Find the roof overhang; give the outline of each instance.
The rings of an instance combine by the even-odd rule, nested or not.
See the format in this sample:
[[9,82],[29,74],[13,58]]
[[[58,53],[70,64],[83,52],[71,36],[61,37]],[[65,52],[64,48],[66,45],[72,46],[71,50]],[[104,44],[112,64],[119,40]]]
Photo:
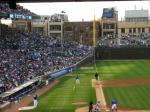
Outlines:
[[[105,2],[105,1],[145,1],[145,0],[14,0],[14,1],[16,1],[17,3],[36,3],[36,2],[94,2],[95,1]],[[0,2],[8,2],[9,0],[0,0]],[[13,0],[12,0],[13,1]]]

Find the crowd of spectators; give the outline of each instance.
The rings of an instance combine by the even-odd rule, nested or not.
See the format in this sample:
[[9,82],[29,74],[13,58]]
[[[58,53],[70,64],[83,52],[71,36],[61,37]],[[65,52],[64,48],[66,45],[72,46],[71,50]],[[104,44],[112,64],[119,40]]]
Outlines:
[[148,35],[141,35],[143,34],[139,35],[135,35],[127,34],[127,35],[119,37],[119,39],[117,36],[109,35],[105,36],[102,38],[97,42],[98,46],[105,47],[150,47],[150,36]]
[[11,9],[9,8],[9,4],[7,3],[0,3],[0,11],[1,13],[5,13],[9,14],[14,13],[24,15],[36,15],[36,14],[32,12],[27,9],[26,9],[21,6],[17,4],[16,8],[18,9]]
[[13,48],[17,47],[17,43],[19,38],[18,35],[17,36],[15,32],[19,31],[18,30],[14,28],[10,28],[6,25],[1,24],[0,28],[1,26],[0,35],[0,48]]
[[[35,77],[42,75],[46,72],[49,71],[53,72],[54,71],[59,70],[77,63],[78,62],[82,59],[87,56],[91,53],[91,47],[89,46],[82,45],[76,42],[65,41],[62,41],[58,38],[50,37],[46,37],[41,35],[37,33],[25,32],[19,32],[15,31],[17,32],[13,32],[13,34],[9,33],[6,33],[5,36],[1,34],[0,53],[0,93],[2,93],[8,90],[10,90],[18,86]],[[6,27],[5,30],[7,29]]]

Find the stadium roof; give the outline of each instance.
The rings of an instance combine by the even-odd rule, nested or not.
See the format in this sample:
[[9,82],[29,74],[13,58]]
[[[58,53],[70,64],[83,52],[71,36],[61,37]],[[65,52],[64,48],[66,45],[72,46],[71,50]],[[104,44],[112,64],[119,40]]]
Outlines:
[[[13,0],[19,3],[23,3],[36,2],[78,2],[91,1],[91,2],[96,1],[146,1],[144,0]],[[0,2],[7,2],[10,0],[0,0]]]

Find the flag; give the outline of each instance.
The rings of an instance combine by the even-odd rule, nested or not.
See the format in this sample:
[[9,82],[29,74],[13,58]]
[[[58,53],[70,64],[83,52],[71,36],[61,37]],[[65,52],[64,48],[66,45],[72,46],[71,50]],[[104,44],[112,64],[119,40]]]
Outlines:
[[61,13],[67,13],[65,11],[61,11]]

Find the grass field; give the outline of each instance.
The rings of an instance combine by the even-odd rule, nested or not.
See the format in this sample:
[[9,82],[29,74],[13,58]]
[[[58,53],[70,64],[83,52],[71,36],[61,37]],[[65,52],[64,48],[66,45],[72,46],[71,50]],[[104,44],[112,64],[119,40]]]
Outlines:
[[[99,72],[101,73],[101,77],[103,80],[116,79],[134,79],[138,78],[149,77],[150,79],[150,60],[138,60],[130,61],[132,60],[126,61],[122,60],[124,61],[116,60],[118,61],[104,61],[97,64],[97,65],[99,68]],[[150,95],[150,85],[142,86],[138,86],[134,85],[136,86],[120,87],[107,87],[103,88],[103,89],[107,104],[109,105],[112,99],[116,99],[118,103],[118,106],[125,108],[138,109],[150,109],[150,99],[149,101]]]
[[[106,60],[101,60],[103,61],[97,61],[97,69],[100,76],[100,79],[103,80],[122,79],[139,78],[144,77],[150,77],[150,60],[114,60],[110,61]],[[80,73],[89,74],[94,74],[95,72],[95,70],[79,70],[76,72]],[[94,68],[94,65],[90,65],[93,66]]]
[[[76,87],[76,90],[72,90],[75,84],[75,75],[73,76],[67,76],[60,79],[60,83],[58,84],[42,96],[39,99],[39,105],[38,109],[29,111],[22,111],[25,112],[74,112],[75,109],[79,107],[85,106],[88,104],[82,105],[75,105],[71,103],[78,102],[87,102],[87,103],[92,100],[93,100],[94,104],[96,102],[95,91],[91,86],[91,79],[94,78],[95,70],[95,69],[84,70],[79,69],[73,73],[75,74],[79,74],[79,75],[81,79],[81,84]],[[132,60],[134,61],[128,60],[124,61],[124,60],[107,61],[103,60],[104,61],[97,61],[97,68],[98,72],[100,75],[100,79],[103,80],[127,79],[132,78],[132,79],[137,78],[146,77],[150,77],[150,60]],[[109,104],[111,98],[116,98],[119,103],[120,106],[125,107],[138,109],[142,108],[143,109],[150,109],[150,100],[148,100],[150,97],[149,92],[150,94],[150,86],[137,86],[133,87],[124,87],[104,88],[104,91],[106,98],[107,103]],[[94,64],[91,64],[87,65],[83,65],[86,66],[94,67]],[[130,98],[132,98],[132,102],[131,100]],[[141,102],[143,103],[139,103],[139,101]]]
[[103,89],[105,96],[107,104],[110,105],[110,103],[112,99],[116,99],[118,103],[118,106],[123,108],[132,109],[150,109],[150,99],[149,101],[150,95],[150,85],[146,86],[137,86],[121,87],[111,87],[103,88]]
[[102,61],[101,63],[101,61],[96,65],[99,67],[99,71],[102,75],[101,76],[102,80],[115,79],[122,79],[137,78],[146,77],[150,77],[150,60],[131,60],[133,61],[129,60],[125,60],[124,62],[124,60],[120,61],[122,60],[119,60],[115,61]]
[[[88,103],[89,101],[93,101],[95,104],[96,100],[95,92],[94,88],[91,87],[91,76],[89,75],[85,75],[87,76],[80,74],[81,81],[80,85],[76,85],[76,87],[74,91],[73,88],[75,84],[75,76],[67,76],[61,79],[59,84],[58,85],[54,87],[45,94],[39,98],[39,108],[35,110],[27,111],[23,111],[26,112],[73,112],[76,108],[84,106],[89,104]],[[72,104],[72,103],[76,103],[78,102],[86,102],[88,104],[83,104],[77,105]]]

